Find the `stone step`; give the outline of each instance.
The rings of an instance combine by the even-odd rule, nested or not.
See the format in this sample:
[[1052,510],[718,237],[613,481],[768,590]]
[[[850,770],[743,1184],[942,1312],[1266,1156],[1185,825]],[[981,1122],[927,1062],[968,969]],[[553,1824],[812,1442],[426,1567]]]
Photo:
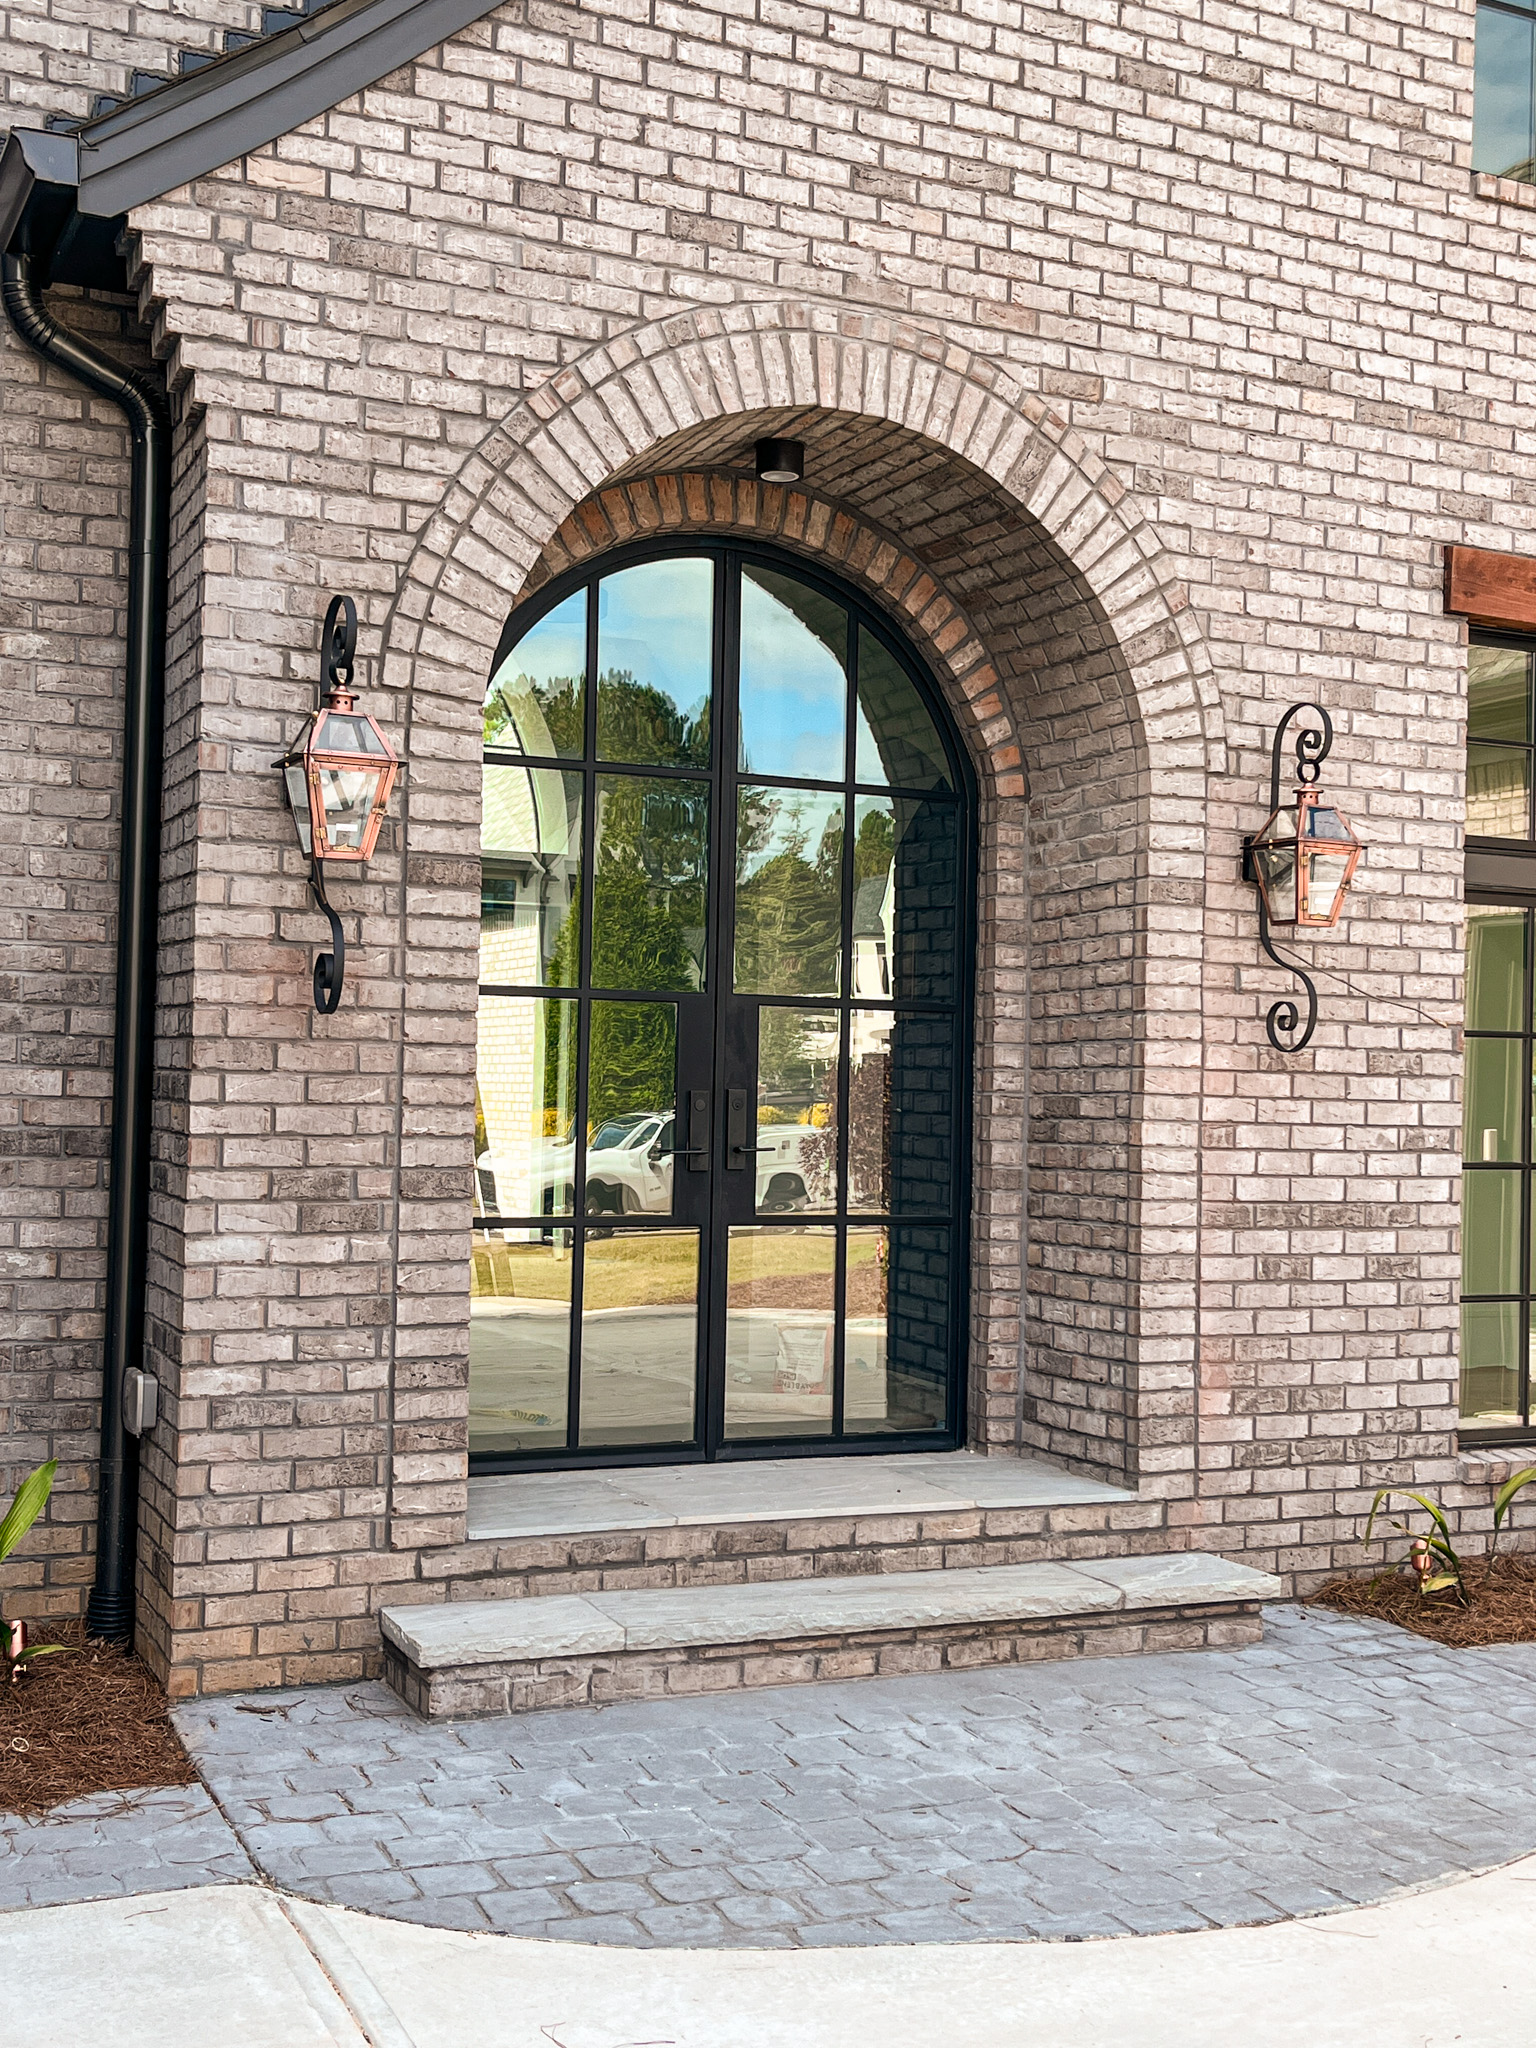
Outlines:
[[1261,1603],[1282,1595],[1278,1579],[1219,1557],[1181,1552],[1066,1563],[1052,1562],[729,1585],[474,1601],[387,1608],[380,1615],[388,1680],[409,1704],[428,1718],[509,1712],[882,1674],[926,1672],[1003,1662],[1252,1642],[1262,1634]]
[[469,1483],[469,1541],[422,1554],[421,1578],[457,1601],[477,1594],[498,1599],[1002,1565],[1155,1552],[1168,1547],[1165,1503],[1034,1460],[956,1451],[475,1476]]

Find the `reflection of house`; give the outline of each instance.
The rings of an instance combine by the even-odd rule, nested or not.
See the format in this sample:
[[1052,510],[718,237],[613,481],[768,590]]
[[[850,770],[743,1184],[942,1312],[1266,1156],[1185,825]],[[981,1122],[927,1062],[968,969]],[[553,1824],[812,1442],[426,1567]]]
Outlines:
[[852,934],[853,966],[853,994],[876,999],[891,995],[892,919],[894,892],[892,867],[888,866],[881,874],[861,880],[855,888]]

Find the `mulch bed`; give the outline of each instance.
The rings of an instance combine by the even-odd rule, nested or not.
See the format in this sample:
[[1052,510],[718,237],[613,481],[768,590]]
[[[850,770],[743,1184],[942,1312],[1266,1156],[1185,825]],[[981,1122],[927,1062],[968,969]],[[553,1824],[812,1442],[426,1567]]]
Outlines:
[[1395,1571],[1377,1581],[1367,1575],[1331,1578],[1305,1602],[1353,1615],[1391,1622],[1453,1648],[1536,1641],[1536,1556],[1515,1553],[1496,1557],[1490,1570],[1485,1559],[1464,1559],[1463,1572],[1470,1605],[1463,1607],[1452,1594],[1420,1595],[1415,1577],[1407,1570]]
[[196,1773],[168,1717],[168,1700],[144,1665],[124,1650],[84,1639],[83,1623],[76,1621],[33,1629],[30,1642],[61,1642],[71,1646],[63,1653],[33,1660],[15,1685],[0,1684],[0,1812],[34,1814],[60,1803],[104,1791],[152,1786],[183,1786],[196,1782]]

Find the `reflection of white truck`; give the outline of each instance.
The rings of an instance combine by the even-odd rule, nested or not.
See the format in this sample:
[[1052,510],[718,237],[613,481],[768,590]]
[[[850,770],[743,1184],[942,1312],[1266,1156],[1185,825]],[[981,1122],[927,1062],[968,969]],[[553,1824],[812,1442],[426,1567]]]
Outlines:
[[[609,1119],[594,1132],[587,1148],[586,1212],[591,1215],[671,1214],[674,1126],[672,1115],[653,1113]],[[486,1215],[571,1215],[574,1206],[574,1145],[546,1143],[519,1160],[488,1150],[477,1159],[477,1212]],[[760,1213],[790,1213],[825,1199],[833,1153],[833,1133],[800,1125],[768,1125],[757,1130],[756,1207]]]

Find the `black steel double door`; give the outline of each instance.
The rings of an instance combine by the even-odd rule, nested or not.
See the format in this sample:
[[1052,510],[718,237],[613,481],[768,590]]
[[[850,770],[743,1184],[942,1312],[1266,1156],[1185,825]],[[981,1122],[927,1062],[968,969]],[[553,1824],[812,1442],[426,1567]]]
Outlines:
[[971,844],[965,772],[927,680],[894,635],[839,587],[778,556],[701,547],[617,555],[515,618],[487,694],[470,1447],[480,1464],[606,1462],[943,1444],[954,1441],[962,1309],[965,1091]]

